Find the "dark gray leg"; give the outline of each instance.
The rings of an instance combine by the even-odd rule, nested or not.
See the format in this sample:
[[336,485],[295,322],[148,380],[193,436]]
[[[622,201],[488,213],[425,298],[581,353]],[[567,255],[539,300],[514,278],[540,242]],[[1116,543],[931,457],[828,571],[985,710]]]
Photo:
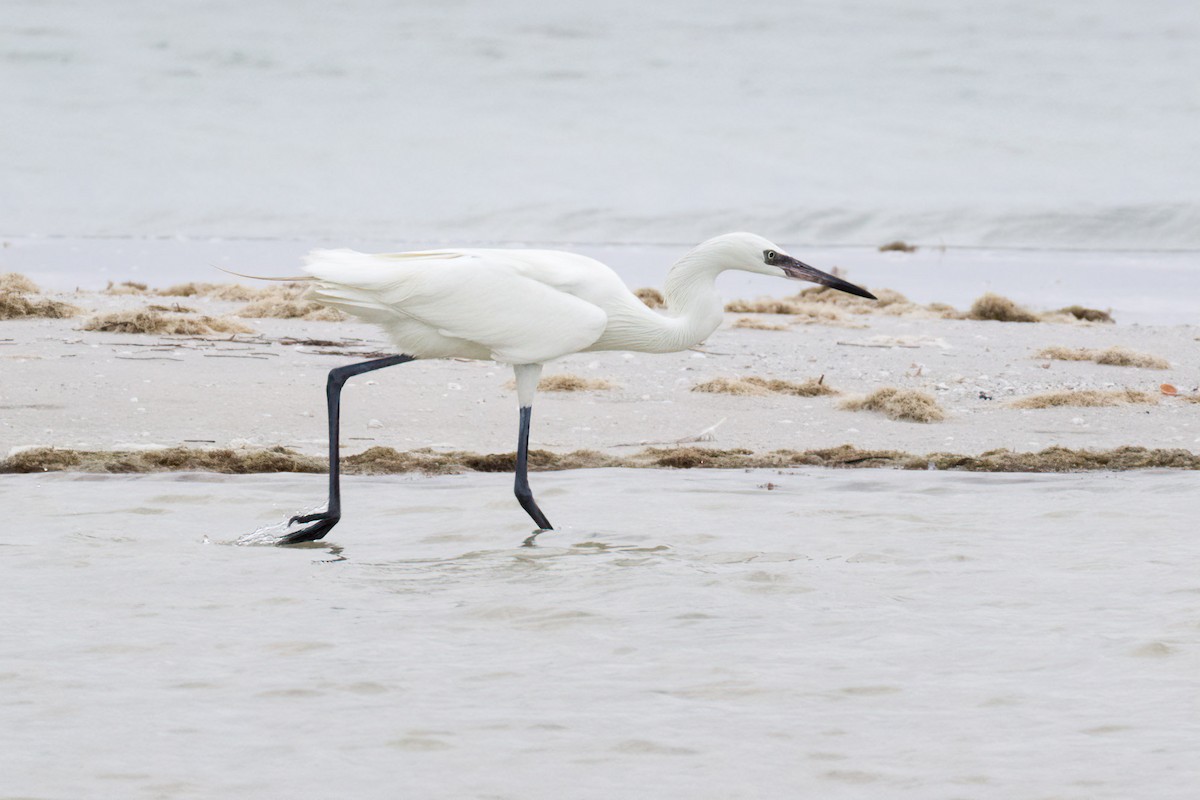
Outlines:
[[518,396],[520,419],[519,437],[515,475],[515,494],[520,504],[538,526],[545,531],[553,528],[534,500],[527,478],[528,445],[532,407],[542,369],[542,364],[513,365]]
[[530,430],[531,412],[531,406],[522,406],[520,410],[520,425],[515,477],[515,494],[520,504],[538,526],[544,530],[551,530],[552,526],[535,502],[528,482],[527,468],[528,443]]
[[415,356],[399,355],[336,368],[330,371],[327,381],[327,398],[329,437],[329,497],[325,511],[291,518],[288,524],[303,523],[315,523],[283,536],[277,544],[291,544],[322,539],[340,520],[339,418],[341,390],[348,379],[359,374],[415,360]]

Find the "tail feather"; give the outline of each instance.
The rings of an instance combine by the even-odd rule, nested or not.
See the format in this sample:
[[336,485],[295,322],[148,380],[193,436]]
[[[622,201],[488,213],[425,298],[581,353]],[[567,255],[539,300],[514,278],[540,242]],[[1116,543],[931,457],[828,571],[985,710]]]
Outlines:
[[364,320],[380,323],[384,323],[405,316],[401,309],[381,302],[376,294],[354,287],[317,280],[309,289],[306,297],[310,300],[345,312]]
[[289,277],[257,276],[240,273],[220,267],[216,265],[209,265],[218,270],[234,276],[257,280],[289,282],[304,282],[316,280],[312,276],[306,275]]
[[373,255],[346,249],[314,250],[305,257],[304,270],[310,275],[323,282],[362,289],[377,288],[393,283],[406,274],[404,260],[394,259],[388,256]]

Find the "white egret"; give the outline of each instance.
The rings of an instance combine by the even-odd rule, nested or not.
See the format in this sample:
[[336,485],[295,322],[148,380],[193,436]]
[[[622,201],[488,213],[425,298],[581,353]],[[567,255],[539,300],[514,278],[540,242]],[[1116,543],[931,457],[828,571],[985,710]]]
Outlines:
[[339,397],[344,382],[354,375],[418,359],[441,358],[489,359],[514,366],[519,407],[519,432],[514,493],[523,508],[542,530],[553,527],[534,500],[527,478],[527,457],[532,405],[544,362],[577,352],[611,350],[663,353],[684,350],[704,341],[723,320],[723,304],[714,287],[716,276],[729,269],[813,282],[871,299],[875,296],[861,288],[800,262],[761,236],[733,232],[708,240],[688,252],[669,269],[665,284],[666,312],[652,310],[636,297],[610,268],[590,258],[562,251],[458,248],[388,254],[366,254],[348,250],[316,250],[307,256],[305,270],[312,299],[383,327],[399,351],[398,355],[333,369],[327,380],[329,443],[329,498],[324,511],[291,518],[289,524],[307,524],[283,536],[281,545],[321,539],[341,517],[339,474]]

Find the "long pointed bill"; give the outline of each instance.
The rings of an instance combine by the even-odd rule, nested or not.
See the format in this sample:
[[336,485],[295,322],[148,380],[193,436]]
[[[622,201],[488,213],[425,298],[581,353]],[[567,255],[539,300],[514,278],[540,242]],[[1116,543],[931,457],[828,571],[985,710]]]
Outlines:
[[788,277],[812,282],[855,295],[873,300],[877,299],[873,294],[855,285],[803,263],[791,257],[785,257],[780,265]]

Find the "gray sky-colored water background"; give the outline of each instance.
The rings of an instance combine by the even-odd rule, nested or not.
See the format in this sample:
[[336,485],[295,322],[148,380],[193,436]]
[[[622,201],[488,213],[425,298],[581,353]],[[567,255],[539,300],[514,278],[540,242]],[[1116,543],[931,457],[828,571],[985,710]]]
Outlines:
[[287,2],[46,2],[6,0],[1,30],[0,235],[255,237],[514,242],[690,243],[729,229],[750,229],[793,243],[871,245],[897,238],[944,245],[1155,250],[1200,248],[1200,12],[1177,0],[966,4],[946,1],[685,3]]

